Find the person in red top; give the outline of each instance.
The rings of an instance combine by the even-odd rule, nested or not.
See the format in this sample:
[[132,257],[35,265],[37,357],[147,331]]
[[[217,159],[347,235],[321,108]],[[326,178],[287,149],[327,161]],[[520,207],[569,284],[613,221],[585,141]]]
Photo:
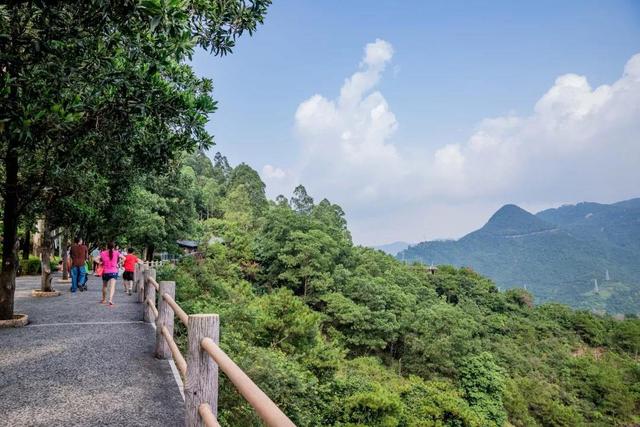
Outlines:
[[125,291],[128,295],[132,295],[132,289],[134,277],[135,266],[139,261],[138,257],[134,253],[133,248],[129,247],[127,250],[127,254],[124,259],[124,265],[123,282],[125,289]]

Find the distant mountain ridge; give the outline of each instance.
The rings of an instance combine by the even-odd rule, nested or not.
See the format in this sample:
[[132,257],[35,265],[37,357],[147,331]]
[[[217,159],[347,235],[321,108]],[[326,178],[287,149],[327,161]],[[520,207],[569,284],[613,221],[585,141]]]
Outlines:
[[[501,287],[525,287],[533,293],[538,302],[559,301],[576,307],[600,309],[612,312],[640,312],[640,197],[618,203],[606,204],[587,202],[544,210],[534,215],[515,205],[506,205],[495,212],[483,227],[457,240],[422,242],[399,253],[396,258],[431,263],[467,266],[492,278]],[[595,280],[599,280],[605,291],[594,295]],[[611,280],[605,281],[607,271]]]

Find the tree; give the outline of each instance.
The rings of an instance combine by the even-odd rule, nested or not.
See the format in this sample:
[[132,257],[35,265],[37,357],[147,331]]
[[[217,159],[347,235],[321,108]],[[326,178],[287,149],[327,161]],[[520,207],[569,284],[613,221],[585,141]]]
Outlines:
[[228,162],[227,158],[219,152],[217,152],[214,157],[213,176],[219,184],[225,184],[228,180],[231,173],[232,169]]
[[234,223],[246,232],[252,228],[254,223],[253,207],[249,193],[244,185],[240,184],[228,193],[223,205],[224,207],[224,219],[233,223]]
[[244,186],[249,198],[252,209],[257,216],[267,205],[265,193],[265,186],[257,172],[243,162],[232,170],[228,176],[227,188],[226,191],[228,195],[230,193],[240,185]]
[[298,185],[294,190],[293,196],[291,198],[291,205],[294,210],[300,213],[307,214],[311,213],[313,206],[314,201],[312,197],[308,195],[306,190],[303,185]]
[[285,268],[278,277],[298,293],[307,296],[309,292],[309,285],[313,279],[321,277],[323,272],[329,272],[334,264],[334,258],[339,254],[337,243],[321,230],[314,229],[307,232],[294,231],[291,235],[283,248],[279,257]]
[[496,364],[493,356],[489,353],[484,352],[477,355],[471,356],[465,359],[459,373],[460,383],[465,393],[465,397],[473,410],[495,426],[503,426],[506,420],[506,413],[502,402],[502,398],[505,388],[504,370]]
[[175,165],[169,172],[159,176],[149,176],[130,193],[130,197],[127,203],[121,205],[114,213],[111,221],[117,228],[113,230],[113,237],[120,236],[131,245],[145,249],[147,259],[152,261],[155,250],[176,249],[176,240],[189,238],[193,232],[197,217],[195,201],[196,195],[195,175],[190,167],[182,167]]
[[224,2],[164,2],[149,0],[138,3],[93,1],[46,3],[37,2],[12,2],[0,8],[0,90],[0,151],[4,175],[0,188],[3,198],[3,263],[0,275],[0,320],[13,317],[13,297],[15,286],[17,228],[20,218],[52,183],[52,175],[64,175],[77,158],[92,158],[95,171],[102,170],[112,186],[135,165],[140,171],[158,170],[181,151],[210,145],[212,141],[204,128],[208,115],[215,110],[215,103],[210,99],[211,82],[195,76],[189,66],[180,63],[199,46],[221,56],[229,53],[235,44],[235,39],[246,31],[251,34],[263,19],[270,0],[257,0],[248,5],[242,0]]

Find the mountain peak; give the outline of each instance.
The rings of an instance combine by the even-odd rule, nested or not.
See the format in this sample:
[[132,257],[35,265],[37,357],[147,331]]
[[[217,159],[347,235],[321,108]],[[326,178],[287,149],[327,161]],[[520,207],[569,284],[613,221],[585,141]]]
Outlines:
[[480,231],[491,234],[504,236],[526,234],[545,230],[552,229],[552,225],[538,218],[534,215],[514,204],[507,204],[502,207],[492,215],[490,219]]

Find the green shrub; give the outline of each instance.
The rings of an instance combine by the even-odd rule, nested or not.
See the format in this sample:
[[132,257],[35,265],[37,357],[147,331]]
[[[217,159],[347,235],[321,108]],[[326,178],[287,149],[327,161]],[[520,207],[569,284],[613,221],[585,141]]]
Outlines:
[[[41,268],[41,262],[40,258],[36,256],[30,255],[28,259],[20,259],[19,264],[18,275],[40,275],[42,271]],[[59,262],[61,258],[55,256],[50,259],[50,267],[52,272],[57,271]]]
[[52,272],[53,272],[57,271],[59,262],[61,261],[61,258],[56,256],[53,256],[50,260],[50,267]]
[[41,274],[41,262],[39,258],[35,256],[31,256],[27,259],[21,259],[20,262],[18,274],[21,275],[37,275]]

